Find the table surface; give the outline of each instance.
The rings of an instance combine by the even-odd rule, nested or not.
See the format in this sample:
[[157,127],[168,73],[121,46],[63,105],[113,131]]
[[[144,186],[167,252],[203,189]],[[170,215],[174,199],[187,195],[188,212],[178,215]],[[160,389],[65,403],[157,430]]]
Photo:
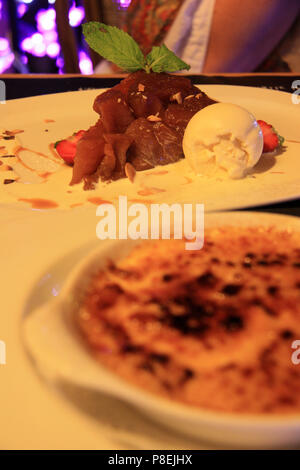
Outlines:
[[[6,98],[7,100],[47,94],[71,91],[75,91],[84,89],[107,88],[116,85],[125,76],[121,74],[93,75],[86,76],[77,74],[59,75],[38,74],[32,75],[23,75],[1,74],[0,79],[4,81],[6,88]],[[277,74],[241,74],[234,73],[230,74],[183,74],[187,77],[191,79],[193,83],[198,85],[205,84],[231,85],[240,86],[247,86],[273,89],[289,93],[294,92],[293,84],[296,80],[300,80],[300,74],[285,73]],[[300,216],[300,198],[296,200],[262,206],[254,210],[280,213],[291,215]],[[244,210],[253,210],[253,208]]]

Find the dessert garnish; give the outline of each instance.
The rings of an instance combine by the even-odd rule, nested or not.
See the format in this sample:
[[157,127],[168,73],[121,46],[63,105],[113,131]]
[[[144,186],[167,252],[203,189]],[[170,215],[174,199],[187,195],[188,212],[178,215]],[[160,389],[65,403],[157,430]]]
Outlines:
[[280,135],[278,133],[272,125],[267,123],[263,120],[259,120],[257,121],[262,131],[264,140],[263,153],[273,152],[274,151],[282,147],[285,139]]
[[83,136],[85,132],[84,130],[79,130],[81,131],[76,132],[71,136],[65,139],[58,141],[54,144],[54,148],[55,148],[57,152],[64,161],[65,163],[69,165],[73,165],[77,147],[77,145],[79,141]]
[[129,34],[114,26],[109,26],[103,23],[95,22],[89,22],[83,25],[83,32],[85,39],[89,46],[107,60],[112,62],[125,71],[130,72],[135,72],[139,70],[144,70],[148,73],[153,72],[161,73],[162,72],[174,72],[185,69],[189,70],[190,66],[183,61],[172,52],[166,45],[158,46],[154,46],[148,55],[144,56],[138,44]]

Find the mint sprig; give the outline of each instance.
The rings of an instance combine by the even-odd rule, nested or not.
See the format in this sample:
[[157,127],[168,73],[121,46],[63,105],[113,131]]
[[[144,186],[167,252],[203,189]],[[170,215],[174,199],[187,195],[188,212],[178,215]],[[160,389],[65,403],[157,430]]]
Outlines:
[[145,60],[142,52],[135,40],[130,35],[116,27],[110,26],[97,22],[90,22],[83,25],[83,33],[86,41],[90,47],[106,59],[114,63],[119,67],[129,72],[134,72],[144,67]]
[[136,41],[127,33],[117,27],[109,26],[99,22],[88,22],[83,25],[83,33],[86,41],[91,48],[107,60],[114,63],[120,68],[128,72],[134,72],[138,70],[144,70],[149,73],[150,71],[157,72],[173,72],[185,69],[190,69],[190,66],[184,62],[179,58],[170,50],[164,45],[157,47],[153,47],[150,53],[145,57]]
[[145,69],[149,68],[148,69],[158,73],[163,72],[174,72],[185,69],[189,70],[190,66],[183,61],[178,57],[164,44],[161,46],[154,46],[151,51],[146,57],[146,65]]

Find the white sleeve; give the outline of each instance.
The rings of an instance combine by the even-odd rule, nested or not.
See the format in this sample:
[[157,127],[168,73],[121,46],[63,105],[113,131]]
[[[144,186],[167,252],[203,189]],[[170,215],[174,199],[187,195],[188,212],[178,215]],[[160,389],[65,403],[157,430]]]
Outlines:
[[184,61],[191,66],[189,73],[198,73],[202,72],[205,60],[210,33],[215,3],[215,0],[185,0],[178,13],[164,41],[167,47],[170,49]]

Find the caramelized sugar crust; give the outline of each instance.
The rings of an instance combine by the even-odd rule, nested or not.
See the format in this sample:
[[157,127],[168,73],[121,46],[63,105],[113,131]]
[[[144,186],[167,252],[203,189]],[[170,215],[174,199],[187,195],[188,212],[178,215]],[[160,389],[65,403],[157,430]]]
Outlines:
[[206,230],[204,248],[199,251],[185,251],[184,241],[174,240],[144,242],[126,258],[116,263],[112,262],[93,279],[82,303],[77,319],[82,334],[98,360],[130,382],[147,390],[177,401],[207,409],[241,413],[291,413],[300,411],[300,366],[292,363],[292,342],[300,337],[300,238],[298,234],[262,228],[226,228]]

